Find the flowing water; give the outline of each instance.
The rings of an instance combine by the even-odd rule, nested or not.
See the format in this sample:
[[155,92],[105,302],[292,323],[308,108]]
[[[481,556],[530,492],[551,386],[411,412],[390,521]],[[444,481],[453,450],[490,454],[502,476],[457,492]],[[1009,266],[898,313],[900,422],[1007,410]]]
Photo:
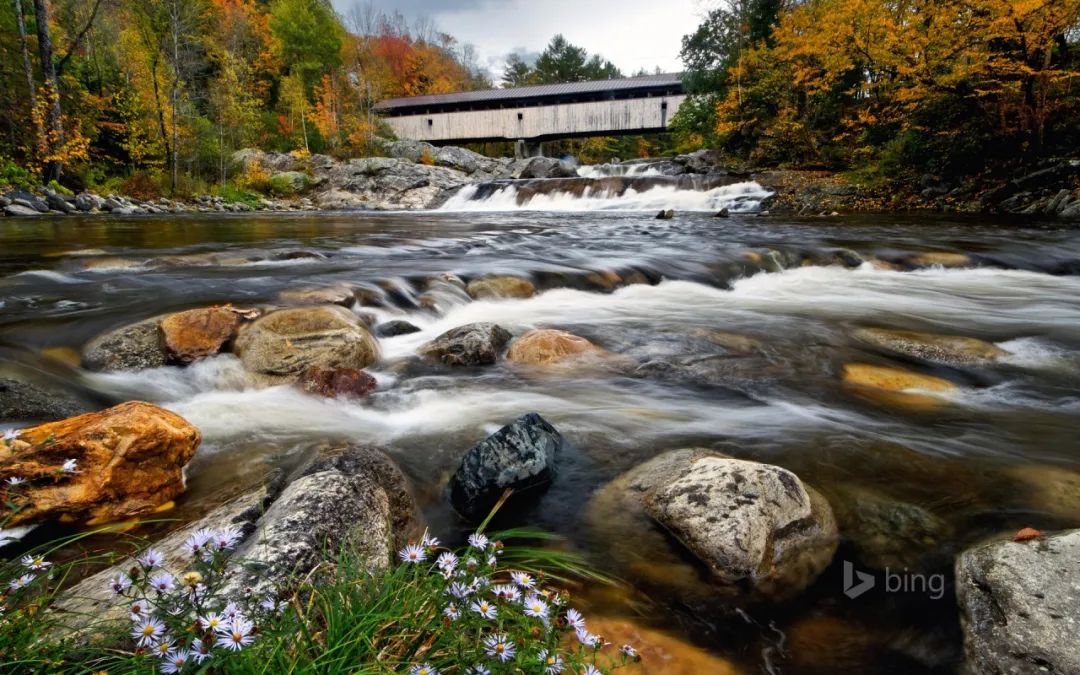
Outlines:
[[[1080,236],[1064,225],[1000,222],[982,218],[867,216],[806,220],[746,215],[764,192],[756,184],[694,185],[652,177],[651,189],[580,187],[587,177],[520,198],[523,187],[500,184],[467,188],[438,212],[8,219],[0,224],[0,370],[55,383],[101,405],[138,397],[174,410],[199,427],[204,437],[176,515],[190,518],[328,439],[384,446],[413,479],[432,527],[451,539],[464,529],[446,507],[441,486],[470,446],[524,412],[540,412],[575,445],[550,491],[525,514],[528,520],[559,533],[603,568],[615,543],[585,517],[589,496],[613,477],[665,449],[700,446],[788,467],[839,504],[851,494],[871,495],[916,509],[934,524],[911,535],[895,522],[879,523],[875,536],[902,550],[899,559],[949,583],[952,556],[978,539],[1028,525],[1045,529],[1080,525],[1080,494],[1063,486],[1080,464]],[[358,311],[381,321],[402,317],[422,332],[381,340],[377,393],[363,402],[311,398],[288,386],[258,389],[232,355],[222,355],[188,367],[110,374],[84,372],[64,358],[101,331],[163,313],[226,302],[242,307],[270,304],[283,289],[343,283],[366,291]],[[800,599],[778,606],[754,606],[733,614],[692,612],[643,582],[629,601],[653,623],[757,672],[954,672],[960,659],[960,634],[950,587],[942,594],[877,590],[852,601],[842,593],[841,560],[860,560],[847,536],[833,564]],[[517,334],[535,326],[571,330],[624,357],[621,370],[541,373],[500,365],[452,370],[417,360],[415,348],[450,328],[475,321],[495,321]],[[863,325],[961,335],[993,342],[1009,354],[992,365],[947,368],[874,350],[851,335]],[[839,382],[844,363],[888,364],[944,377],[960,385],[932,410],[910,410],[854,395]],[[542,292],[530,299],[477,301],[438,279],[445,272],[468,279],[494,273],[530,276]],[[876,261],[903,263],[924,250],[968,253],[974,268],[902,270]],[[679,210],[673,220],[654,219],[659,207]],[[713,218],[709,211],[730,207],[732,218]],[[612,289],[615,278],[641,282]]]

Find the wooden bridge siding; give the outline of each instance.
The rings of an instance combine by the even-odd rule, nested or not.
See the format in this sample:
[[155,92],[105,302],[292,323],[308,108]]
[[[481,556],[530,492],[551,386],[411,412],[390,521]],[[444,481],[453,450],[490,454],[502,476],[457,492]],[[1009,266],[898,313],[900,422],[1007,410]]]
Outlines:
[[[486,110],[411,115],[384,118],[399,138],[426,141],[483,140],[514,140],[590,134],[623,133],[664,128],[671,120],[686,96],[673,96]],[[666,118],[661,106],[667,102]]]

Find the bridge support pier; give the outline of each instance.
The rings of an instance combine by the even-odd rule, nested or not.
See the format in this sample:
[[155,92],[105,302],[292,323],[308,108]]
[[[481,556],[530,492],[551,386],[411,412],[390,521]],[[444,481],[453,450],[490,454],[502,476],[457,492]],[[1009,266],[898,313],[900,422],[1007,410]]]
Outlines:
[[523,139],[520,139],[515,142],[515,159],[522,159],[536,157],[543,157],[543,152],[542,143],[538,142],[530,142]]

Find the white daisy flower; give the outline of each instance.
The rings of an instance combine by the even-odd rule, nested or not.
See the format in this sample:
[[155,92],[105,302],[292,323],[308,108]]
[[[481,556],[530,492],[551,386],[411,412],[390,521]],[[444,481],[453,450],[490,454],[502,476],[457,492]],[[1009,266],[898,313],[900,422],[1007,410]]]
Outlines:
[[440,554],[436,561],[436,565],[443,571],[451,571],[458,565],[458,558],[454,553],[447,551]]
[[41,571],[52,565],[52,563],[45,560],[43,556],[34,556],[28,555],[21,558],[21,563],[27,568],[33,571]]
[[621,653],[628,657],[632,659],[637,658],[638,654],[636,649],[632,645],[628,644],[624,644],[620,649]]
[[209,542],[214,539],[214,531],[208,528],[200,528],[191,534],[186,540],[184,544],[185,549],[194,556],[200,554]]
[[508,640],[506,636],[499,634],[493,634],[484,639],[485,651],[487,655],[498,659],[504,663],[513,658],[515,653],[516,648],[512,642]]
[[220,551],[230,550],[235,547],[242,537],[242,532],[236,527],[232,525],[228,525],[214,531],[212,539],[213,546]]
[[569,626],[576,630],[585,630],[585,619],[578,610],[572,608],[567,610],[565,616],[568,627]]
[[438,671],[429,664],[416,664],[410,670],[410,675],[438,675]]
[[603,675],[601,671],[591,664],[586,666],[585,670],[583,671],[582,675]]
[[422,546],[414,544],[409,544],[399,552],[399,558],[404,562],[413,564],[417,564],[426,560],[427,554]]
[[254,627],[251,621],[239,617],[232,621],[226,630],[219,633],[218,637],[215,644],[234,651],[238,651],[254,642],[254,637],[251,633]]
[[17,591],[27,587],[31,583],[33,582],[36,576],[32,574],[24,574],[10,581],[9,586],[12,591]]
[[152,650],[154,654],[163,659],[169,657],[175,652],[172,640],[166,636],[163,636],[156,645],[153,646]]
[[72,458],[68,458],[63,464],[61,468],[61,472],[70,474],[77,473],[77,460]]
[[150,612],[150,603],[145,599],[139,599],[134,601],[130,607],[130,615],[133,622],[137,623],[143,621]]
[[494,619],[497,615],[497,609],[495,605],[485,600],[480,600],[471,604],[470,609],[478,614],[483,618],[488,619]]
[[148,617],[144,619],[140,619],[131,632],[132,638],[136,640],[137,646],[144,647],[148,647],[153,645],[165,634],[165,625],[159,619],[152,617]]
[[495,567],[497,564],[497,559],[495,555],[489,555],[487,559],[487,565],[491,567]]
[[17,439],[21,433],[21,431],[16,429],[9,429],[4,431],[3,436],[3,441],[8,444],[12,441]]
[[164,561],[164,557],[160,552],[152,548],[148,548],[142,555],[137,558],[137,562],[146,568],[150,569],[162,565]]
[[468,542],[471,547],[481,550],[485,549],[489,545],[489,540],[484,534],[478,533],[473,533],[468,538]]
[[440,540],[434,536],[430,536],[426,530],[425,530],[421,541],[421,545],[426,548],[435,548],[440,546]]
[[467,671],[468,675],[490,675],[490,670],[482,665],[475,665]]
[[26,479],[22,477],[16,476],[12,476],[6,479],[6,484],[12,487],[16,487],[25,483],[26,483]]
[[233,621],[239,618],[243,618],[243,614],[238,605],[234,602],[229,602],[221,612],[221,616],[228,621]]
[[591,633],[583,629],[576,629],[576,636],[579,642],[584,646],[592,648],[599,647],[601,644],[601,640],[599,636]]
[[190,650],[183,649],[175,652],[168,657],[161,665],[161,671],[167,674],[171,674],[180,672],[190,660],[194,660]]
[[114,594],[121,595],[131,586],[132,582],[131,578],[126,573],[118,573],[116,576],[110,579],[109,585]]
[[500,584],[492,587],[491,592],[498,598],[512,601],[516,601],[520,596],[520,592],[517,587],[509,584]]
[[528,574],[524,572],[511,572],[511,578],[513,583],[526,589],[532,589],[535,585],[535,580]]
[[149,579],[149,585],[155,590],[160,593],[168,593],[175,589],[175,578],[170,572],[162,571],[152,575]]
[[533,618],[546,618],[549,610],[547,603],[542,600],[536,595],[532,595],[523,600],[524,610],[525,614]]
[[463,599],[470,595],[473,592],[471,588],[459,582],[452,582],[446,591],[451,596],[459,599]]
[[544,649],[539,652],[538,659],[548,675],[558,675],[563,670],[563,662],[561,656],[554,652]]
[[460,616],[460,611],[455,604],[450,604],[443,610],[443,614],[452,621],[456,621]]
[[283,601],[272,597],[266,597],[259,604],[260,608],[270,613],[275,613],[279,614],[283,612],[288,604]]
[[198,618],[199,624],[203,630],[210,631],[218,631],[225,630],[228,620],[217,613],[211,613]]
[[210,657],[210,644],[205,644],[201,639],[197,638],[192,641],[191,651],[190,649],[191,658],[195,663],[200,664],[208,658]]

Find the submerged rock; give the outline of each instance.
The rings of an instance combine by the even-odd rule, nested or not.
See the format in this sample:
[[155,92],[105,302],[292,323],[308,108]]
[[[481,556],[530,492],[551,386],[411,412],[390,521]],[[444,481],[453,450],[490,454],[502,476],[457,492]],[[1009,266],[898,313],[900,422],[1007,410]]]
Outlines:
[[190,363],[219,353],[235,336],[240,323],[240,315],[230,307],[212,307],[185,311],[171,315],[161,321],[160,327],[166,349],[171,360],[181,363]]
[[419,353],[439,360],[446,365],[459,366],[489,365],[495,363],[504,346],[512,337],[510,333],[495,323],[483,322],[454,328],[420,347]]
[[525,299],[535,295],[536,289],[533,283],[527,279],[513,276],[493,276],[472,281],[467,286],[467,293],[474,299],[511,298]]
[[479,521],[487,515],[506,489],[512,489],[517,493],[528,490],[533,491],[546,488],[554,477],[556,459],[565,444],[561,435],[539,415],[530,413],[501,429],[468,451],[450,483],[451,502],[456,511],[470,520]]
[[956,385],[945,379],[895,368],[865,364],[848,364],[843,367],[842,377],[844,385],[854,392],[864,397],[890,405],[916,410],[928,410],[937,408],[947,404],[948,400],[933,394],[949,392],[956,390]]
[[523,364],[541,366],[553,365],[590,358],[604,358],[608,353],[588,340],[564,331],[551,329],[540,329],[531,331],[514,340],[506,355],[508,361]]
[[[148,403],[134,401],[99,412],[24,429],[15,441],[0,444],[0,482],[15,477],[26,479],[17,494],[7,494],[8,499],[24,500],[21,508],[9,516],[8,526],[54,518],[70,522],[102,523],[121,520],[152,511],[184,492],[183,468],[194,455],[201,440],[200,432],[180,416]],[[75,472],[63,468],[68,460],[75,460]]]
[[91,340],[83,349],[82,364],[89,370],[108,372],[127,370],[140,370],[165,366],[168,362],[168,353],[159,327],[163,317],[155,317],[106,332]]
[[379,352],[375,339],[352,312],[334,305],[277,310],[244,327],[236,341],[234,350],[249,371],[282,380],[295,380],[311,367],[363,369],[377,361]]
[[903,501],[862,486],[848,485],[828,493],[842,537],[853,544],[860,563],[875,569],[924,569],[928,560],[942,545],[950,540],[952,533],[950,526],[941,518],[919,505]]
[[314,367],[304,372],[299,383],[300,387],[306,392],[329,398],[346,397],[364,397],[376,388],[377,384],[375,378],[363,371],[350,368],[341,368],[329,369]]
[[[721,675],[737,675],[743,671],[727,660],[668,634],[645,627],[630,619],[599,616],[590,616],[587,621],[587,631],[599,635],[613,646],[599,652],[596,663],[600,667],[615,670],[624,675]],[[641,658],[624,664],[618,648],[627,644],[633,646]]]
[[388,337],[392,337],[420,332],[421,329],[408,321],[400,320],[393,320],[376,325],[374,329],[376,336],[381,338]]
[[[724,599],[785,599],[802,591],[827,567],[838,545],[837,527],[829,503],[790,472],[776,466],[735,459],[704,449],[685,449],[665,453],[621,475],[598,492],[589,508],[588,519],[596,534],[609,542],[611,555],[623,571],[674,592],[680,599],[691,604]],[[665,530],[699,561],[700,566],[689,563],[681,550],[673,548]]]
[[1075,649],[1080,613],[1080,530],[1072,530],[1038,540],[1022,542],[1003,541],[986,544],[965,551],[956,561],[956,589],[965,641],[968,669],[977,675],[1020,674],[1039,672],[1059,674],[1080,673],[1080,650]]
[[0,378],[0,423],[16,421],[52,421],[78,415],[87,411],[87,407],[74,398],[64,392],[50,389],[45,389],[35,384],[7,378]]
[[911,357],[948,365],[977,365],[990,363],[1010,353],[991,343],[975,338],[875,328],[859,328],[853,334],[856,339],[881,349]]

